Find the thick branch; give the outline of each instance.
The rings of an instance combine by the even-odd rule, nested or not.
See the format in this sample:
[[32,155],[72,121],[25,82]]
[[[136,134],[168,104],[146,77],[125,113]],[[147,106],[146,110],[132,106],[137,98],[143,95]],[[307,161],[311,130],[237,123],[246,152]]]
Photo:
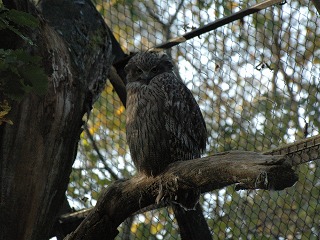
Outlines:
[[118,73],[116,68],[113,65],[110,70],[109,77],[109,79],[120,99],[120,100],[125,107],[126,107],[126,89],[125,84],[123,80]]
[[[245,152],[237,151],[223,153],[208,157],[186,161],[176,162],[168,166],[167,170],[162,174],[154,178],[149,178],[142,176],[136,176],[127,180],[120,180],[111,185],[102,193],[96,206],[76,230],[65,239],[113,239],[117,234],[117,228],[126,218],[140,209],[153,204],[157,201],[168,203],[180,194],[197,189],[203,193],[224,187],[233,184],[238,184],[238,189],[271,189],[279,190],[291,186],[297,181],[297,177],[289,164],[286,164],[286,157],[265,155],[253,152]],[[194,171],[189,169],[197,169]]]
[[[269,155],[286,155],[286,161],[280,163],[285,166],[288,164],[294,166],[301,164],[308,161],[316,160],[320,158],[320,135],[301,140],[294,143],[288,144],[265,152],[262,154]],[[82,212],[78,213],[74,213],[71,215],[67,214],[61,217],[60,220],[63,224],[61,225],[70,225],[75,221],[73,217],[76,217],[76,222],[82,221],[86,217],[90,214],[91,209],[86,211],[84,215]],[[135,214],[161,207],[165,206],[165,202],[160,202],[158,206],[154,204],[143,208],[134,213]],[[261,184],[263,179],[268,181],[264,181],[264,183],[272,187],[269,181],[270,180],[265,178],[266,176],[270,178],[271,177],[270,173],[269,176],[264,173],[262,173],[258,179],[254,182],[254,185],[260,182]],[[237,189],[241,189],[246,187],[240,182],[237,185]],[[229,155],[234,153],[222,153],[222,155],[231,156]],[[247,180],[241,181],[248,185],[248,178]],[[281,174],[285,174],[285,172],[279,172]],[[281,171],[283,170],[280,167],[279,169]],[[237,170],[242,171],[241,168]],[[240,152],[235,152],[236,153]]]

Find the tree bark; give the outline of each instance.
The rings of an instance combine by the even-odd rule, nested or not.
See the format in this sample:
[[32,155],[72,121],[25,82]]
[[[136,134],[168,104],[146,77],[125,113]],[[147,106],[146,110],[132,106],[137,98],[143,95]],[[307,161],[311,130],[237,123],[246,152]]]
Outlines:
[[[18,0],[14,1],[4,1],[7,7],[13,8],[34,14],[40,21],[40,28],[28,34],[36,44],[35,47],[24,45],[20,41],[14,46],[7,44],[1,47],[23,48],[34,54],[42,57],[44,67],[49,79],[49,88],[45,96],[30,94],[19,103],[11,102],[12,109],[8,118],[13,121],[13,125],[4,124],[0,126],[0,140],[1,176],[0,180],[1,194],[0,204],[1,220],[1,239],[34,239],[47,239],[59,209],[62,203],[77,150],[77,145],[81,131],[83,115],[90,110],[93,102],[98,96],[103,87],[112,62],[111,43],[110,36],[104,22],[89,0],[83,4],[78,4],[74,1],[63,1],[68,7],[61,5],[53,9],[60,18],[59,20],[65,29],[58,32],[47,23],[29,1]],[[62,1],[56,1],[58,5]]]
[[[113,239],[117,234],[117,227],[129,216],[139,210],[160,201],[169,204],[177,195],[191,191],[198,190],[202,193],[221,188],[236,183],[236,189],[269,189],[280,190],[293,185],[297,181],[297,177],[291,167],[287,162],[287,158],[283,156],[273,156],[250,152],[244,152],[236,151],[218,154],[213,156],[170,164],[164,173],[154,178],[151,177],[137,176],[127,180],[120,180],[111,185],[103,191],[96,205],[86,218],[74,232],[68,235],[66,239],[87,239]],[[197,169],[191,172],[190,169]]]

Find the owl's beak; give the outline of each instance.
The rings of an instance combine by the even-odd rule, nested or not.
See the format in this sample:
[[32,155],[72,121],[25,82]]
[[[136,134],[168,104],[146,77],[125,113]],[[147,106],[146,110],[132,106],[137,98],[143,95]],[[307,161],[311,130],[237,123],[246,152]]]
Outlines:
[[141,79],[145,81],[147,81],[151,80],[151,76],[150,76],[149,72],[143,72],[142,76],[141,74]]

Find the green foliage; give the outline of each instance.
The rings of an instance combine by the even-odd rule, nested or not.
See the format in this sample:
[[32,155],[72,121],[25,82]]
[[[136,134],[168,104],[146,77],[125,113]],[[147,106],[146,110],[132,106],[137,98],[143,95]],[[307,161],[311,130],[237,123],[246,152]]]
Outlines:
[[[33,92],[37,94],[44,94],[47,88],[48,82],[47,77],[41,65],[41,57],[32,55],[22,49],[10,50],[12,49],[0,49],[0,89],[1,93],[14,100],[20,100],[28,93]],[[30,45],[34,45],[33,41],[20,30],[22,29],[35,29],[39,24],[38,20],[30,14],[15,10],[9,10],[2,7],[0,9],[0,30],[10,30]]]
[[16,34],[20,37],[25,41],[31,45],[34,45],[33,41],[27,36],[22,33],[21,28],[29,28],[34,29],[39,26],[39,21],[33,16],[31,14],[13,9],[9,10],[3,7],[0,7],[0,30],[8,29]]
[[33,56],[21,49],[13,50],[6,50],[0,49],[0,71],[1,75],[0,84],[0,91],[4,93],[7,96],[14,100],[21,100],[23,96],[27,93],[32,92],[39,94],[43,94],[47,88],[47,84],[46,75],[43,69],[39,67],[41,62],[41,58],[37,56]]
[[0,102],[0,125],[4,122],[12,125],[14,123],[11,120],[6,118],[6,115],[10,112],[11,108],[9,105],[8,101],[6,100],[4,100]]

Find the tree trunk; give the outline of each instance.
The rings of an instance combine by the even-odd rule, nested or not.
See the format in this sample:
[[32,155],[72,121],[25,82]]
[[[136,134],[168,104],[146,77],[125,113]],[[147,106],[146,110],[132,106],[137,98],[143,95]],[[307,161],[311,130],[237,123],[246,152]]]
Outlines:
[[104,85],[112,61],[111,40],[104,22],[89,0],[83,4],[78,4],[73,1],[47,1],[48,5],[44,7],[44,11],[50,8],[50,4],[57,2],[52,8],[64,29],[60,29],[59,33],[52,27],[54,21],[45,22],[30,2],[21,0],[14,1],[4,1],[5,6],[32,13],[40,20],[40,27],[35,31],[28,33],[35,43],[35,48],[9,38],[6,39],[15,43],[2,41],[0,48],[22,48],[34,54],[42,57],[44,67],[49,79],[49,88],[44,96],[29,94],[20,103],[11,102],[12,109],[8,118],[13,121],[13,125],[4,124],[0,126],[0,165],[1,176],[0,180],[1,194],[0,204],[1,220],[1,239],[34,239],[47,239],[56,218],[59,209],[63,201],[73,163],[76,156],[78,140],[81,132],[82,120],[83,115],[90,110],[93,102],[98,96]]

